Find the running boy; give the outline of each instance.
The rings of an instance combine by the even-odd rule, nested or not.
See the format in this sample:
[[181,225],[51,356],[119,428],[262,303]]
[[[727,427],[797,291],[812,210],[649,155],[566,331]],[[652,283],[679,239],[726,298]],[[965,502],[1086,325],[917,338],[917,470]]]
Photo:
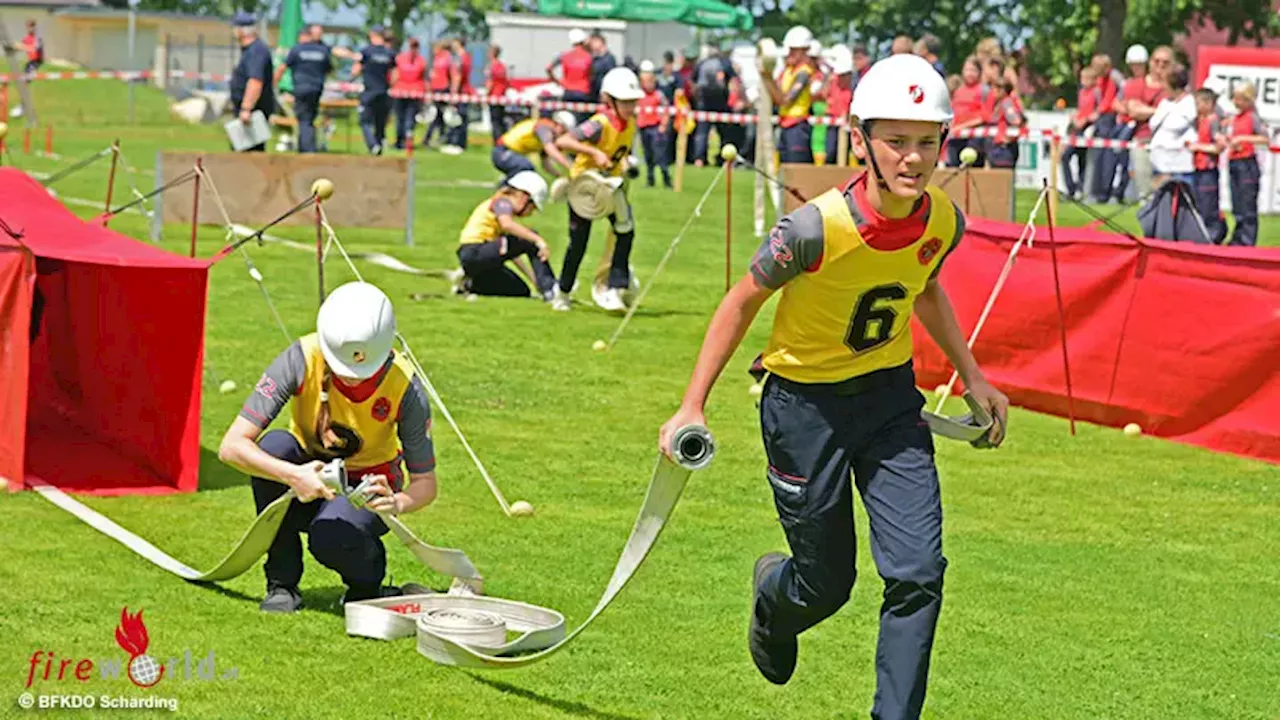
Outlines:
[[942,506],[932,438],[920,414],[923,404],[911,366],[913,312],[958,370],[970,394],[999,420],[988,439],[998,445],[1004,437],[1008,399],[984,379],[937,278],[942,264],[964,233],[964,218],[942,189],[929,185],[952,112],[945,81],[925,59],[910,54],[887,57],[872,67],[856,87],[849,117],[854,151],[869,166],[843,187],[831,189],[779,221],[757,253],[750,270],[725,297],[712,320],[680,409],[660,430],[660,449],[669,455],[672,432],[689,423],[705,423],[704,407],[712,386],[766,300],[781,289],[771,336],[761,362],[768,375],[759,405],[768,479],[793,556],[768,552],[756,562],[748,646],[757,668],[773,684],[787,683],[796,665],[798,635],[837,611],[848,599],[856,576],[852,492],[858,491],[869,516],[872,553],[885,583],[877,651],[877,688],[872,718],[917,718],[922,710],[946,564],[941,545]]

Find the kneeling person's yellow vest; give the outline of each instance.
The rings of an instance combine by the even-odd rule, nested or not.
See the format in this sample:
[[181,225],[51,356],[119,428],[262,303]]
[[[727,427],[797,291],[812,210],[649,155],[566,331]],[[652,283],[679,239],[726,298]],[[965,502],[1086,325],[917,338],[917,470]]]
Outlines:
[[305,376],[291,405],[290,431],[312,457],[342,457],[350,468],[370,468],[396,460],[401,451],[397,430],[399,409],[412,381],[414,370],[406,358],[398,352],[375,391],[364,400],[356,401],[348,397],[331,380],[328,398],[332,429],[344,443],[343,447],[326,450],[315,434],[316,423],[321,406],[321,394],[326,366],[317,335],[313,333],[299,340],[306,362]]

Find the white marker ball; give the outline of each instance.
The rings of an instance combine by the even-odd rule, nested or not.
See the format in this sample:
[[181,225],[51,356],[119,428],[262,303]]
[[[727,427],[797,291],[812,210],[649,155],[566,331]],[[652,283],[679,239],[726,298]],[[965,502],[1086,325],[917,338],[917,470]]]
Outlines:
[[755,397],[760,397],[762,394],[763,388],[762,384],[757,383],[749,386],[748,392],[750,396]]
[[472,303],[477,302],[479,296],[475,294],[467,294],[467,301]]
[[511,514],[512,516],[521,517],[528,517],[534,515],[534,508],[529,502],[521,500],[515,502],[510,506]]
[[234,380],[229,380],[229,379],[222,382],[219,387],[220,393],[227,394],[236,390],[237,386]]
[[9,482],[8,478],[0,477],[0,492],[4,492],[8,490]]
[[264,280],[263,276],[259,270],[255,267],[249,269],[249,274],[251,278],[255,281],[260,283]]
[[738,156],[738,149],[732,144],[726,144],[721,147],[720,154],[721,159],[728,162],[733,162]]
[[971,147],[966,147],[960,151],[959,158],[962,163],[967,165],[971,165],[977,162],[978,158],[978,154],[977,150]]
[[332,181],[326,178],[319,178],[312,183],[311,190],[312,195],[321,200],[328,200],[334,194],[334,185]]
[[592,345],[592,349],[598,352],[603,351],[607,349],[607,343],[603,340],[596,340]]
[[1131,437],[1136,437],[1142,434],[1141,426],[1136,423],[1128,423],[1123,429],[1124,435]]

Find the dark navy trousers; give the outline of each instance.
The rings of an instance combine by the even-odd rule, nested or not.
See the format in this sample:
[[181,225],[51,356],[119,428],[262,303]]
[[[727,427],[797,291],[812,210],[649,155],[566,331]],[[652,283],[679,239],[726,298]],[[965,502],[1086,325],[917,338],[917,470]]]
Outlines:
[[[297,586],[304,570],[300,533],[307,532],[309,552],[323,565],[337,572],[351,589],[348,598],[376,596],[386,571],[386,554],[381,537],[389,530],[375,512],[356,508],[343,496],[330,500],[318,499],[307,504],[293,499],[277,534],[270,547],[264,569],[268,585]],[[272,456],[290,463],[301,464],[313,460],[293,435],[277,428],[266,433],[258,440],[259,447]],[[288,490],[288,485],[254,476],[251,481],[256,506],[259,513]]]
[[508,178],[519,172],[536,170],[533,164],[525,155],[517,153],[506,147],[496,144],[491,152],[491,160],[494,166]]
[[386,128],[391,112],[392,104],[390,96],[384,93],[362,95],[359,117],[360,125],[367,147],[370,151],[383,146]]
[[1229,160],[1228,167],[1232,206],[1232,212],[1236,220],[1229,244],[1234,245],[1255,246],[1257,242],[1258,226],[1258,201],[1260,178],[1260,167],[1256,155],[1244,158]]
[[853,491],[859,492],[869,518],[871,551],[884,584],[876,662],[877,685],[871,717],[881,720],[919,717],[924,703],[932,645],[942,601],[943,577],[947,562],[942,552],[942,512],[932,437],[920,414],[924,399],[916,389],[910,364],[862,377],[871,386],[852,396],[830,385],[802,385],[771,375],[765,385],[760,407],[763,439],[768,460],[767,476],[793,556],[764,579],[753,608],[757,621],[777,638],[797,635],[835,613],[848,600],[856,578]]

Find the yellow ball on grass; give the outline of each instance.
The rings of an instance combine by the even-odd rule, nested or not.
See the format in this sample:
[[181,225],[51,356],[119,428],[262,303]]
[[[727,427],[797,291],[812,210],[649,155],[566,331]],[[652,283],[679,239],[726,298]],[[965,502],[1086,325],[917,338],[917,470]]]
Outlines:
[[512,516],[521,517],[528,517],[534,515],[534,507],[527,501],[520,500],[511,504],[510,509]]
[[1129,423],[1123,427],[1123,432],[1126,436],[1135,437],[1142,435],[1142,429],[1140,425],[1136,423]]

